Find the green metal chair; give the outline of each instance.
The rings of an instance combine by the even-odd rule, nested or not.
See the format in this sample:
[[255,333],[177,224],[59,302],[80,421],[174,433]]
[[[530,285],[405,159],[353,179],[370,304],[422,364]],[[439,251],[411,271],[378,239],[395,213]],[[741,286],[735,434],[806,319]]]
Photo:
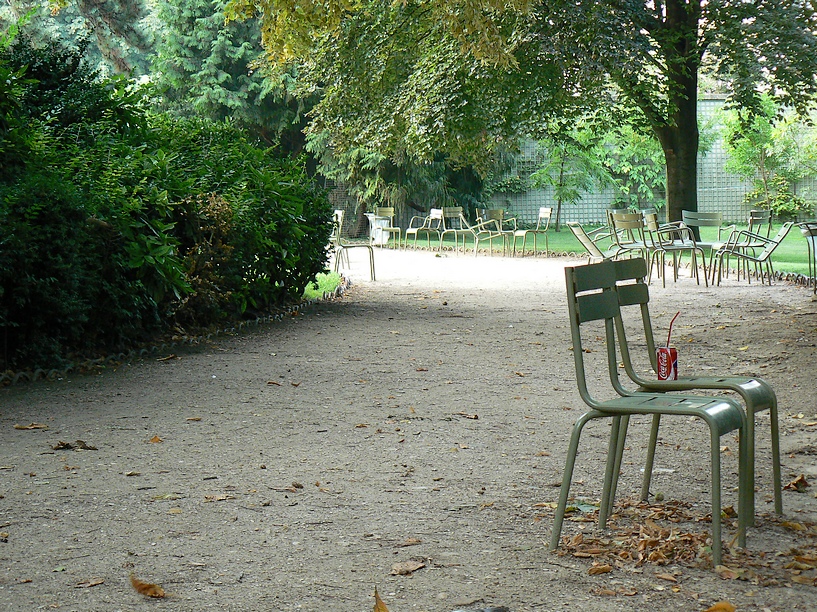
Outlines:
[[534,228],[524,229],[516,229],[513,233],[513,244],[512,253],[515,257],[517,249],[517,241],[521,238],[521,254],[524,255],[527,238],[529,235],[533,235],[533,255],[538,254],[537,241],[538,236],[543,236],[545,241],[545,254],[547,257],[549,251],[548,238],[548,232],[553,210],[551,207],[540,207],[537,218],[537,222]]
[[459,250],[459,240],[462,239],[462,251],[465,252],[467,238],[471,237],[474,247],[474,256],[478,253],[480,241],[488,241],[489,256],[493,254],[493,240],[502,240],[505,246],[505,239],[497,222],[493,219],[475,222],[472,226],[465,217],[464,209],[460,207],[443,207],[443,215],[445,227],[440,236],[440,251],[447,234],[452,234],[455,241],[455,252]]
[[394,224],[395,212],[394,207],[376,207],[374,217],[375,227],[371,233],[371,238],[370,243],[375,244],[375,238],[378,232],[384,234],[386,238],[385,242],[388,246],[389,240],[393,235],[397,241],[391,241],[395,249],[401,245],[402,229]]
[[600,244],[610,239],[611,235],[607,227],[601,227],[589,232],[578,222],[567,222],[566,224],[577,239],[587,252],[588,256],[588,263],[592,263],[615,257],[619,251],[618,247],[614,245],[609,249],[602,251]]
[[647,278],[651,278],[653,268],[656,267],[664,288],[666,284],[666,257],[668,253],[672,256],[674,281],[678,280],[678,270],[682,253],[690,252],[691,275],[695,277],[698,284],[700,283],[700,276],[697,263],[699,254],[704,267],[705,283],[708,287],[708,272],[706,268],[706,259],[703,250],[697,245],[691,230],[681,224],[660,224],[657,212],[647,211],[642,211],[644,223],[643,234],[647,243],[650,260]]
[[[722,436],[736,430],[740,431],[739,523],[738,536],[739,544],[744,545],[748,515],[745,501],[749,494],[744,464],[746,457],[746,420],[742,409],[734,400],[694,395],[680,395],[660,393],[641,393],[627,394],[618,380],[618,356],[615,327],[616,318],[620,316],[619,298],[615,288],[616,284],[615,262],[608,260],[595,264],[565,268],[569,316],[578,389],[583,401],[591,408],[577,420],[572,430],[550,544],[551,551],[558,547],[581,433],[585,425],[593,419],[610,418],[612,423],[599,515],[599,525],[604,528],[614,502],[617,480],[614,476],[623,450],[630,415],[675,415],[700,418],[708,425],[710,432],[712,489],[712,556],[714,565],[720,564],[722,557],[721,524],[720,440]],[[608,400],[598,400],[589,392],[585,369],[582,326],[590,322],[604,322],[608,375],[618,397]]]
[[439,240],[441,233],[445,228],[442,208],[431,208],[428,215],[422,216],[415,216],[410,220],[409,225],[406,229],[404,235],[404,248],[408,247],[409,236],[414,236],[413,248],[417,248],[417,239],[421,233],[426,235],[427,243],[427,247],[431,249],[431,234],[436,234],[435,240]]
[[[744,230],[733,232],[726,244],[712,255],[717,259],[712,265],[713,285],[717,270],[717,284],[720,284],[724,266],[724,258],[736,257],[738,265],[751,263],[755,264],[755,272],[760,278],[762,284],[766,277],[771,286],[774,273],[771,257],[775,250],[784,239],[795,223],[790,221],[783,224],[776,235],[772,238],[766,238],[762,235],[750,233]],[[757,248],[764,249],[758,254],[751,253],[746,249],[747,242],[752,242],[752,249]],[[747,271],[746,278],[751,284],[751,278]]]
[[[745,407],[747,448],[746,469],[747,483],[751,484],[748,515],[754,518],[755,414],[769,409],[771,436],[772,466],[775,513],[783,514],[777,398],[773,388],[762,379],[745,376],[681,376],[676,380],[655,380],[657,368],[654,336],[649,309],[649,292],[644,279],[647,273],[646,262],[636,258],[615,261],[616,289],[621,310],[629,306],[640,306],[641,324],[637,333],[639,344],[645,342],[651,368],[653,372],[651,378],[639,374],[634,367],[629,349],[623,316],[617,317],[615,322],[622,360],[626,374],[642,390],[650,393],[701,390],[717,390],[730,391],[739,395]],[[656,415],[653,420],[641,496],[644,501],[648,497],[660,417]]]
[[368,250],[370,274],[370,280],[375,281],[375,268],[373,248],[369,243],[364,244],[350,243],[344,240],[342,236],[343,219],[344,211],[340,209],[334,211],[333,218],[333,226],[330,238],[330,246],[334,251],[334,271],[339,272],[342,261],[345,259],[347,268],[350,267],[349,250],[355,248],[364,248]]

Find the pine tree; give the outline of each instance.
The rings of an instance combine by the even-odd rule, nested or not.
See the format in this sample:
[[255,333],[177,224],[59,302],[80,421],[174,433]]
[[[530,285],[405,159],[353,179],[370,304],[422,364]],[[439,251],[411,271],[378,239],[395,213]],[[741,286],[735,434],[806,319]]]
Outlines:
[[159,19],[164,25],[164,33],[158,51],[158,58],[155,66],[161,91],[177,112],[184,114],[197,113],[219,120],[233,119],[252,129],[261,139],[270,144],[281,143],[286,150],[299,152],[302,147],[301,121],[305,105],[293,96],[294,76],[284,70],[273,77],[262,73],[257,64],[263,54],[258,23],[254,20],[225,22],[224,1],[209,2],[202,0],[163,0],[159,6]]

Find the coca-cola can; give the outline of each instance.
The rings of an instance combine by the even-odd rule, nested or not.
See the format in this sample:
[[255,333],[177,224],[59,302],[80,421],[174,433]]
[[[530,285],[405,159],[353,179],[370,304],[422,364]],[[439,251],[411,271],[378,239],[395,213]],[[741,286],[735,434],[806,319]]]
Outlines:
[[678,376],[678,358],[677,349],[673,347],[661,347],[656,349],[657,363],[657,374],[658,380],[677,380]]

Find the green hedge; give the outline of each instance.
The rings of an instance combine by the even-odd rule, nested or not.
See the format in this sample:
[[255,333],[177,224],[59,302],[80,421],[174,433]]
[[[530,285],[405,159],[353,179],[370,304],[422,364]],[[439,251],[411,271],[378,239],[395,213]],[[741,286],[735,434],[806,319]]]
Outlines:
[[[240,317],[252,317],[302,295],[304,288],[326,267],[331,208],[325,193],[308,177],[303,164],[254,145],[236,125],[193,118],[183,119],[147,112],[145,95],[128,89],[123,81],[89,81],[83,72],[82,85],[97,88],[93,96],[84,90],[83,100],[100,108],[86,108],[86,119],[50,121],[43,92],[32,92],[41,82],[16,80],[14,91],[0,84],[0,110],[18,108],[0,118],[0,156],[7,153],[15,171],[0,172],[0,370],[55,366],[68,359],[132,347],[172,328],[201,329]],[[8,53],[0,57],[0,68],[20,70]],[[25,121],[15,121],[21,105],[25,107]],[[51,60],[65,62],[64,54]]]

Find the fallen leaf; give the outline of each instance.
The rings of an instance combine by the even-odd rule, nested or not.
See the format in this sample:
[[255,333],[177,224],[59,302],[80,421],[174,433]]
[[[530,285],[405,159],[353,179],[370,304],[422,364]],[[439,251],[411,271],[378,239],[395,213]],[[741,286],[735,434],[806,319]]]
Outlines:
[[372,612],[389,612],[385,604],[382,600],[379,595],[376,586],[375,589],[374,595],[375,599],[375,605]]
[[740,351],[744,351],[748,350],[749,347],[747,346],[743,346],[745,347],[739,347],[738,350]]
[[176,354],[171,354],[165,357],[157,358],[157,361],[162,362],[172,360],[178,358]]
[[410,537],[401,543],[395,545],[395,547],[405,547],[417,545],[422,543],[421,539],[416,538],[412,538]]
[[806,488],[811,485],[806,481],[804,474],[802,474],[787,484],[782,488],[785,490],[791,490],[799,492],[804,492]]
[[799,584],[810,585],[815,584],[815,578],[811,576],[801,575],[796,575],[791,577],[791,581]]
[[88,444],[82,440],[76,440],[74,444],[74,450],[91,450],[95,451],[99,449],[94,446]]
[[417,560],[410,560],[403,562],[397,563],[392,566],[391,575],[409,575],[418,570],[425,567],[425,563]]
[[223,501],[231,499],[235,499],[235,497],[231,495],[225,494],[219,495],[205,495],[204,500],[206,502],[210,502]]
[[473,420],[478,420],[479,418],[477,414],[471,414],[463,412],[457,412],[459,413],[455,413],[455,415],[464,417],[465,418]]
[[127,473],[126,472],[125,476],[128,477],[140,476],[142,474],[139,472],[135,471],[131,471]]
[[300,386],[301,382],[296,382],[298,383],[293,382],[289,383],[294,387],[296,387],[296,388]]
[[424,372],[428,371],[428,369],[423,367],[419,367],[415,369],[417,370],[415,371],[420,372]]
[[706,609],[704,612],[736,612],[736,607],[727,601],[721,601],[716,603],[712,606]]
[[592,593],[598,596],[605,596],[612,597],[617,595],[617,591],[607,588],[602,587],[595,589],[591,590]]
[[597,575],[611,572],[613,568],[608,564],[597,564],[599,565],[594,565],[588,570],[588,574],[592,576],[593,575]]
[[515,375],[521,377],[525,377],[525,374],[521,372],[517,371],[516,373],[515,371]]
[[23,425],[15,424],[13,429],[22,430],[31,430],[44,429],[48,429],[47,425],[40,423],[31,423],[28,425]]
[[672,582],[677,582],[677,579],[673,575],[665,573],[660,573],[662,574],[656,574],[656,577],[660,579]]
[[281,386],[281,383],[276,381],[270,380],[271,381],[267,381],[267,385],[270,385]]
[[163,442],[163,438],[162,440],[158,435],[155,435],[147,442],[152,443],[159,443]]
[[82,581],[76,584],[74,588],[88,588],[100,585],[104,583],[104,580],[100,578],[93,578],[88,580]]
[[195,422],[201,421],[203,419],[200,417],[188,417],[186,420],[186,421]]
[[168,510],[169,515],[170,514],[182,514],[182,509],[177,507],[175,507]]
[[732,569],[722,565],[718,565],[715,569],[715,571],[721,578],[729,580],[736,580],[739,576],[738,572]]
[[130,574],[130,580],[132,585],[135,590],[146,597],[157,598],[165,598],[165,591],[159,586],[155,584],[144,582],[136,578],[134,574]]
[[792,531],[804,531],[807,529],[804,524],[790,521],[782,521],[781,526]]

